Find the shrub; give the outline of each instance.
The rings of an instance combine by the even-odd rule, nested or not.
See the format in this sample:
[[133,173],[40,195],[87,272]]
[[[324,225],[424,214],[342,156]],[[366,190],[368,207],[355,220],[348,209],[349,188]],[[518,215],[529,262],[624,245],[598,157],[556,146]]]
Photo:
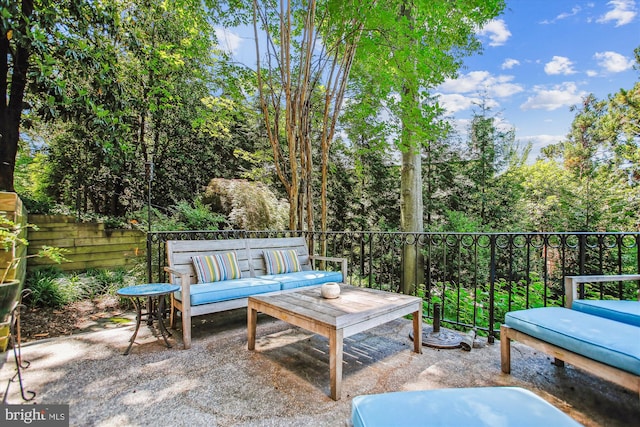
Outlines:
[[83,273],[76,273],[66,274],[54,268],[45,268],[32,271],[26,279],[27,288],[31,291],[24,301],[31,307],[46,307],[59,308],[67,304],[84,299],[92,299],[107,295],[115,295],[117,290],[123,287],[130,286],[140,282],[138,272],[121,269],[110,270],[102,269],[89,270]]
[[26,287],[31,291],[26,296],[26,302],[31,307],[47,307],[60,308],[72,300],[72,296],[69,287],[58,281],[62,275],[61,271],[54,268],[37,269],[26,277]]
[[220,212],[227,216],[229,222],[235,229],[260,230],[276,230],[285,229],[288,225],[288,203],[278,199],[274,193],[263,183],[244,180],[233,180],[217,178],[211,181],[204,194],[203,202],[212,206],[213,210]]

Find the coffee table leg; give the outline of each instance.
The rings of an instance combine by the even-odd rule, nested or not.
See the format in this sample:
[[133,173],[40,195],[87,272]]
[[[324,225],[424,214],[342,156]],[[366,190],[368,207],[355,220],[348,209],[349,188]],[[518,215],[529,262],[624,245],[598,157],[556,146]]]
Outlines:
[[339,400],[341,397],[342,369],[343,355],[343,330],[339,329],[331,332],[329,338],[330,362],[330,397],[334,400]]
[[248,317],[247,330],[248,346],[248,350],[254,350],[255,348],[256,329],[257,317],[257,312],[252,306],[249,302],[247,313]]
[[414,343],[414,352],[418,353],[422,353],[422,311],[420,310],[413,313]]

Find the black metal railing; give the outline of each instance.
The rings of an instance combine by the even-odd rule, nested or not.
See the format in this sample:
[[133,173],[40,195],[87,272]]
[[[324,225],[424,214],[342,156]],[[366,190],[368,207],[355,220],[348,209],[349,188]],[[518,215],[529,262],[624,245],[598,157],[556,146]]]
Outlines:
[[[168,240],[228,239],[232,238],[306,236],[311,253],[347,258],[349,267],[348,282],[354,285],[399,292],[403,289],[403,259],[409,255],[419,258],[410,277],[419,277],[418,281],[410,285],[410,292],[423,298],[425,318],[433,318],[433,304],[439,303],[441,321],[449,326],[460,329],[474,328],[493,340],[507,311],[540,306],[562,306],[564,302],[564,277],[573,275],[602,274],[638,274],[640,270],[640,232],[616,233],[561,232],[549,233],[410,233],[352,232],[253,231],[219,231],[152,232],[147,235],[147,268],[149,281],[167,281],[163,268],[166,264],[164,243]],[[595,298],[637,299],[639,282],[617,282],[613,283],[600,283],[586,290]]]

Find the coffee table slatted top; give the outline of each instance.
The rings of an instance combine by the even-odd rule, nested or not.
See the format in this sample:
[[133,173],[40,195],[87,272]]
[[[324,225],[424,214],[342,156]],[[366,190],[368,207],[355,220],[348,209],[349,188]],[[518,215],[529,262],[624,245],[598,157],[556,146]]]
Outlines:
[[405,307],[415,306],[417,297],[409,296],[365,288],[360,288],[342,284],[340,297],[333,299],[326,299],[320,296],[320,288],[307,289],[300,291],[274,296],[265,295],[251,297],[257,302],[268,305],[276,305],[279,309],[313,319],[326,325],[341,329],[374,317],[378,318],[385,312],[392,312]]

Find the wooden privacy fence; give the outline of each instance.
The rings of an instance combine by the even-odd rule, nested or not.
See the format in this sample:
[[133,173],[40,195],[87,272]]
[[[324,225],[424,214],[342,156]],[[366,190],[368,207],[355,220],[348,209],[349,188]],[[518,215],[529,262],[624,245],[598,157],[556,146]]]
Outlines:
[[[9,268],[5,281],[14,280],[24,281],[27,265],[27,261],[24,257],[27,252],[27,248],[23,245],[15,245],[7,251],[0,249],[0,278],[4,275],[5,271]],[[7,218],[12,221],[17,225],[25,226],[27,222],[27,214],[21,200],[16,193],[0,192],[0,212]],[[24,227],[18,236],[21,238],[27,238],[27,231]],[[14,259],[18,260],[16,263]]]
[[38,230],[29,229],[28,236],[29,243],[28,254],[34,254],[44,245],[62,248],[68,251],[64,256],[70,261],[59,264],[45,258],[29,258],[28,269],[40,268],[46,266],[54,266],[65,271],[74,271],[98,268],[110,269],[121,267],[126,268],[143,263],[146,258],[146,234],[138,230],[118,230],[106,229],[103,223],[79,223],[74,216],[50,215],[33,215],[29,216],[29,223],[36,225]]

